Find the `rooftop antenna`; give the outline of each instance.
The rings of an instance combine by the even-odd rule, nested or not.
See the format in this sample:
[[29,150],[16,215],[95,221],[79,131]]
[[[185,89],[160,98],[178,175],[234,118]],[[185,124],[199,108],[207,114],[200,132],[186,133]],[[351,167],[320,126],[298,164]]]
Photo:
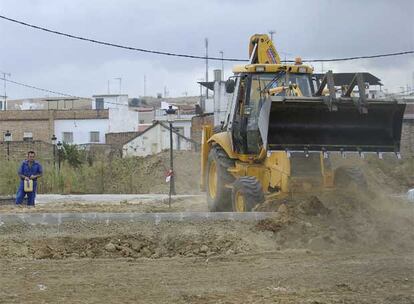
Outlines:
[[267,32],[269,32],[272,43],[273,41],[273,35],[277,32],[274,30],[270,30]]
[[[207,83],[208,81],[208,38],[205,38],[205,42],[206,56],[206,76],[205,78]],[[208,99],[208,88],[206,85],[206,99]]]
[[6,76],[11,77],[11,73],[7,73],[7,72],[0,71],[0,72],[3,76],[4,86],[4,104],[3,109],[6,110],[7,110],[7,98],[6,87],[7,79],[6,81]]
[[222,50],[218,52],[221,54],[221,60],[222,68],[221,66],[222,74],[222,79],[220,80],[224,80],[225,79],[224,74],[224,51]]

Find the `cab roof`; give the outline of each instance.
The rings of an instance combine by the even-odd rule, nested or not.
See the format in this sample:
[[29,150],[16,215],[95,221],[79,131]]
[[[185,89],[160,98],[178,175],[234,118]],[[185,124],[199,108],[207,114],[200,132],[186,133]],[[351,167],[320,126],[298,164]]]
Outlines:
[[281,71],[286,71],[292,73],[302,73],[313,74],[313,68],[307,65],[303,65],[277,64],[248,64],[246,65],[237,65],[233,67],[233,73],[255,73],[259,72],[266,73],[273,73]]

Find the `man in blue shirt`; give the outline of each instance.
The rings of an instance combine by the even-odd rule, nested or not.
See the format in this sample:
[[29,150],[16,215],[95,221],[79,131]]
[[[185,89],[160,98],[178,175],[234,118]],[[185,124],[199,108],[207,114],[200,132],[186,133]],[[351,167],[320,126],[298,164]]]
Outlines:
[[[19,188],[16,195],[16,204],[20,207],[26,194],[28,198],[27,206],[35,206],[35,199],[37,188],[37,178],[41,177],[43,172],[42,167],[39,163],[35,161],[35,152],[29,150],[27,160],[23,161],[18,171],[18,174],[20,178],[20,183]],[[24,192],[24,180],[33,180],[33,192]]]

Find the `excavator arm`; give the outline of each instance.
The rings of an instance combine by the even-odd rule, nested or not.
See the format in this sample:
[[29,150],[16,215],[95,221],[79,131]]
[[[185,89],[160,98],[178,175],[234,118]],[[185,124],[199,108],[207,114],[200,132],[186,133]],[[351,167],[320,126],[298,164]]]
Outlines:
[[273,43],[269,38],[268,35],[256,34],[251,37],[249,47],[249,56],[251,64],[279,64],[281,63],[279,55],[276,50]]

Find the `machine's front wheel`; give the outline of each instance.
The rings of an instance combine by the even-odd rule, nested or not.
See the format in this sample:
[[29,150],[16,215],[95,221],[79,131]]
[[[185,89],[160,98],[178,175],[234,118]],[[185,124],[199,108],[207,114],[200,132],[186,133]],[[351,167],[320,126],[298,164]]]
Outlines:
[[227,188],[225,184],[230,184],[234,181],[234,177],[227,171],[228,168],[234,166],[234,161],[229,158],[223,149],[217,146],[213,146],[210,151],[207,164],[207,174],[206,178],[207,190],[207,200],[209,211],[215,212],[220,211],[231,211],[231,189]]
[[249,176],[244,176],[236,180],[233,185],[232,196],[232,203],[233,211],[238,212],[246,212],[250,211],[257,205],[264,202],[265,199],[261,184],[255,177]]

